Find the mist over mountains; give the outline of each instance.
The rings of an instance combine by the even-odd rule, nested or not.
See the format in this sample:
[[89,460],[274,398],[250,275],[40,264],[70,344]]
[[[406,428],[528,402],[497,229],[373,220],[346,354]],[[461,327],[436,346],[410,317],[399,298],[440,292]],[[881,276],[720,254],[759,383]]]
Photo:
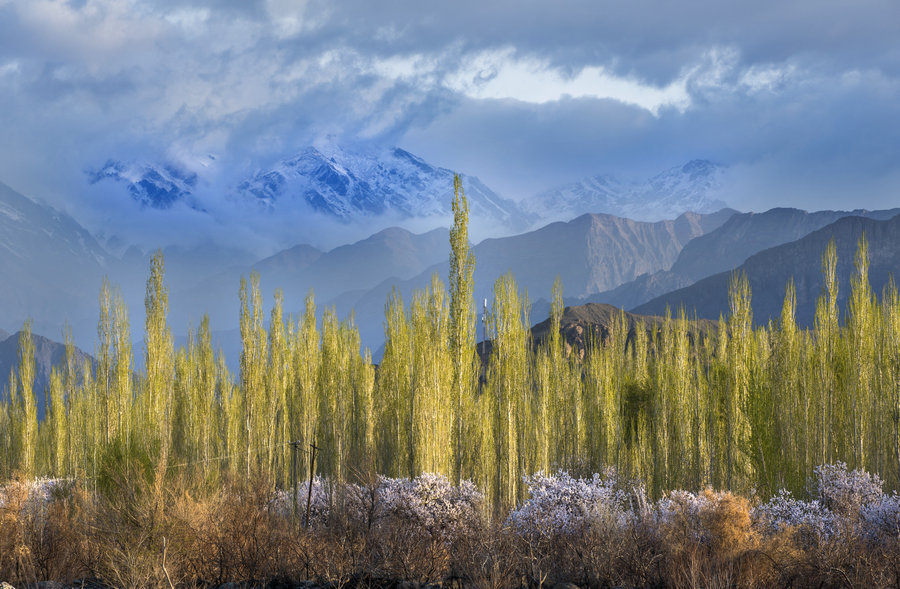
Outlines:
[[612,175],[599,175],[541,193],[524,203],[525,209],[544,221],[569,219],[586,212],[602,212],[641,221],[655,221],[674,218],[686,211],[698,213],[712,213],[728,206],[722,198],[726,182],[726,166],[705,160],[693,160],[681,166],[673,167],[645,180],[624,180]]
[[[170,163],[107,161],[101,168],[87,172],[90,184],[112,192],[112,197],[134,200],[141,208],[166,212],[174,217],[187,211],[199,212],[225,225],[244,221],[263,234],[279,228],[283,247],[292,244],[283,242],[308,233],[323,244],[333,242],[313,227],[323,225],[352,241],[392,225],[402,225],[421,230],[448,226],[450,221],[454,171],[431,164],[400,148],[350,148],[328,145],[317,147],[311,146],[259,169],[238,172],[236,177],[218,177],[215,158],[211,155],[199,168],[199,174]],[[515,201],[500,196],[476,177],[463,174],[462,181],[469,203],[472,234],[480,237],[512,234],[526,230],[539,220],[535,215],[524,212]],[[295,223],[294,232],[285,233],[277,220]]]
[[[694,160],[641,181],[623,181],[601,175],[515,201],[502,197],[473,177],[463,177],[472,226],[492,237],[472,239],[476,261],[474,297],[480,309],[482,299],[491,299],[494,280],[510,271],[532,302],[531,324],[545,320],[552,283],[559,275],[568,305],[602,302],[644,314],[659,314],[682,305],[700,317],[715,319],[727,300],[727,277],[734,268],[744,269],[750,278],[757,321],[764,322],[782,302],[786,277],[794,275],[798,288],[798,320],[809,321],[807,302],[815,300],[823,231],[838,232],[840,261],[848,273],[856,239],[865,231],[873,253],[873,282],[878,290],[895,267],[891,230],[880,227],[900,211],[806,211],[777,208],[760,213],[741,213],[724,207],[728,168],[703,160]],[[305,221],[328,233],[347,226],[365,235],[329,247],[307,238],[306,225],[298,224],[288,245],[263,253],[242,239],[246,234],[215,220],[232,240],[213,239],[199,228],[190,243],[159,243],[164,252],[170,305],[169,322],[178,342],[208,314],[214,333],[214,345],[222,348],[231,363],[236,363],[241,340],[237,328],[240,278],[258,272],[267,314],[275,289],[282,289],[286,314],[302,311],[306,294],[313,291],[318,308],[334,307],[339,317],[354,317],[364,345],[377,354],[382,344],[385,302],[395,289],[407,302],[436,275],[446,283],[448,273],[450,204],[454,174],[399,148],[365,151],[312,147],[234,182],[226,198],[237,200],[252,232],[289,225],[302,208]],[[78,345],[90,351],[96,336],[99,288],[104,275],[119,288],[126,303],[140,361],[144,288],[153,249],[107,227],[98,239],[75,218],[0,185],[0,329],[0,340],[20,329],[25,318],[33,318],[35,333],[59,341],[65,324],[72,328]],[[91,180],[156,220],[185,213],[213,219],[218,213],[204,176],[171,166],[109,161],[94,172]]]

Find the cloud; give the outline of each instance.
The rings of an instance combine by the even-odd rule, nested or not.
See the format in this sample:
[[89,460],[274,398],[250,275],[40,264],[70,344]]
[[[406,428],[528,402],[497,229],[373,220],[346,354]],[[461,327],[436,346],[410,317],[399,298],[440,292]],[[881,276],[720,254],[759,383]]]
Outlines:
[[[232,206],[226,196],[236,180],[319,140],[400,144],[439,165],[474,174],[507,196],[519,197],[601,171],[645,175],[698,156],[724,161],[742,172],[744,188],[734,193],[735,205],[798,204],[815,208],[817,199],[863,186],[870,203],[886,202],[895,187],[900,128],[900,8],[891,0],[860,0],[850,9],[838,0],[729,3],[695,0],[669,4],[644,0],[600,6],[591,0],[566,0],[556,3],[486,2],[423,3],[401,0],[388,5],[359,0],[215,0],[203,3],[184,0],[0,0],[0,112],[4,113],[4,139],[0,147],[0,179],[18,188],[93,219],[109,219],[104,196],[88,185],[83,172],[111,158],[173,162],[198,174],[205,198],[225,209]],[[135,211],[124,205],[114,208],[119,224],[136,231]]]

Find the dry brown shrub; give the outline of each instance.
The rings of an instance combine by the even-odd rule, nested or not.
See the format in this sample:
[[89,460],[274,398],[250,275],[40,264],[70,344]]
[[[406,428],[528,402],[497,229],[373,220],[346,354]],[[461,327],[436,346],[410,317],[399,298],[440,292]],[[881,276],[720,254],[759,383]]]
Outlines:
[[485,525],[481,533],[463,536],[454,548],[454,557],[445,583],[450,586],[471,587],[475,589],[502,589],[522,586],[525,581],[522,564],[522,557],[517,539],[510,529],[495,525]]
[[747,498],[735,495],[730,492],[715,492],[707,488],[701,495],[706,501],[700,512],[700,525],[708,535],[711,550],[714,558],[722,560],[732,559],[746,551],[756,549],[758,545],[758,536],[751,523],[750,503]]
[[18,582],[35,580],[30,551],[25,541],[25,533],[24,510],[28,497],[29,492],[27,484],[15,479],[0,490],[0,577]]
[[79,533],[75,507],[77,490],[68,485],[56,484],[48,498],[33,484],[15,480],[0,490],[0,567],[0,577],[20,583],[33,583],[50,580],[68,581],[84,573],[80,551]]
[[24,538],[31,555],[32,564],[37,580],[69,582],[85,574],[86,568],[82,566],[84,560],[80,551],[81,543],[81,533],[77,507],[83,492],[80,488],[71,487],[63,484],[54,489],[48,502],[33,500],[25,518]]
[[182,576],[189,580],[218,584],[229,581],[258,581],[281,576],[288,556],[288,522],[277,510],[274,491],[264,476],[258,475],[248,481],[240,480],[229,482],[223,490],[197,499],[190,493],[183,493],[172,504],[172,528],[178,543],[176,550]]
[[662,582],[676,586],[693,587],[712,587],[716,586],[743,587],[771,586],[784,578],[790,562],[797,554],[794,540],[787,535],[765,541],[753,525],[751,514],[751,504],[748,499],[728,492],[717,492],[707,488],[695,498],[687,494],[673,495],[672,508],[667,519],[662,522],[658,531],[664,563],[659,577]]

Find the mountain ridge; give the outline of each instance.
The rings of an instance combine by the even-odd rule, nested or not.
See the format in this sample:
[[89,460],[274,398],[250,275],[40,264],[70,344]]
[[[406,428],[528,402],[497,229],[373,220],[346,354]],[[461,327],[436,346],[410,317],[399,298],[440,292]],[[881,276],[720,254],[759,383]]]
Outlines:
[[671,291],[686,287],[701,279],[720,272],[730,270],[738,266],[751,256],[763,250],[797,240],[842,218],[850,216],[862,216],[878,220],[888,220],[900,213],[900,209],[879,210],[825,211],[808,212],[800,209],[786,208],[775,208],[759,213],[736,213],[719,227],[688,242],[681,251],[670,269],[640,276],[634,280],[589,298],[584,301],[605,302],[625,308],[632,308]]
[[[812,327],[816,301],[822,290],[821,259],[829,240],[834,238],[838,259],[839,306],[845,306],[850,289],[850,279],[854,270],[853,262],[859,239],[865,234],[869,245],[869,280],[873,292],[879,295],[891,276],[900,276],[900,214],[888,220],[880,220],[854,216],[844,217],[793,242],[767,249],[752,256],[734,270],[746,273],[750,285],[754,322],[761,324],[780,315],[788,280],[793,280],[796,292],[796,320],[799,326]],[[733,271],[727,271],[707,277],[687,287],[673,291],[630,309],[636,313],[657,314],[669,306],[672,310],[684,306],[689,313],[695,310],[700,318],[715,319],[719,314],[728,315],[728,285]]]
[[[65,344],[32,332],[32,340],[34,344],[35,371],[32,389],[35,397],[38,420],[43,421],[46,411],[47,394],[50,384],[50,374],[54,366],[60,368],[65,365]],[[0,374],[2,378],[0,386],[0,391],[8,391],[10,370],[15,370],[18,377],[18,349],[21,330],[4,338],[0,335]],[[78,372],[82,369],[85,360],[94,361],[92,357],[75,346],[75,360]]]

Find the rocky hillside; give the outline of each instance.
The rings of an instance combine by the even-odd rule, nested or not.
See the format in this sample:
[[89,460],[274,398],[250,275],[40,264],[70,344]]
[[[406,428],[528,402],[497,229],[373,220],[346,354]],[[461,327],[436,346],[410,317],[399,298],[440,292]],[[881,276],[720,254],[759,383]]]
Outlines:
[[[608,304],[588,303],[588,304],[565,307],[560,322],[560,333],[568,354],[573,352],[582,358],[587,347],[597,342],[605,341],[610,335],[612,329],[620,314],[624,313],[625,323],[628,332],[627,340],[633,339],[637,329],[643,329],[650,335],[659,331],[665,319],[661,316],[630,313]],[[548,341],[551,335],[551,321],[549,318],[531,327],[532,344],[536,348]],[[716,330],[716,323],[708,320],[692,321],[692,328],[703,334],[708,334]],[[478,342],[477,352],[484,363],[489,357],[492,347],[491,341]]]
[[[584,215],[567,223],[553,223],[535,231],[505,238],[485,240],[471,249],[475,257],[474,288],[475,301],[492,300],[492,290],[496,279],[510,271],[521,290],[527,290],[531,299],[549,298],[554,280],[559,276],[566,296],[578,296],[605,290],[630,280],[643,273],[650,273],[671,265],[684,245],[695,237],[712,230],[726,220],[734,212],[728,209],[708,215],[689,213],[672,220],[652,223],[635,221],[607,215]],[[383,340],[383,322],[385,302],[395,286],[406,301],[410,300],[413,290],[426,288],[435,272],[446,282],[449,271],[448,252],[440,263],[430,267],[414,277],[401,281],[390,279],[363,293],[348,293],[332,301],[342,317],[354,311],[364,341],[376,350]]]
[[671,291],[686,287],[705,277],[735,268],[751,256],[763,250],[797,240],[842,218],[849,216],[857,216],[885,221],[900,213],[900,209],[873,211],[829,211],[809,212],[797,209],[777,208],[761,213],[737,213],[716,229],[694,239],[685,245],[670,269],[640,276],[632,281],[587,299],[593,302],[605,302],[625,308],[632,308]]
[[[44,419],[46,393],[49,388],[51,371],[54,366],[61,368],[65,365],[65,345],[37,334],[32,334],[35,350],[35,374],[33,389],[36,400],[36,406],[39,420]],[[0,382],[0,391],[8,391],[10,370],[15,370],[18,374],[18,347],[21,331],[3,338],[0,332],[0,374],[3,378]],[[80,369],[85,359],[91,357],[76,347],[75,352],[76,363]]]
[[[880,293],[890,278],[900,276],[900,216],[884,221],[850,215],[796,241],[765,250],[749,258],[735,270],[746,273],[751,287],[754,322],[761,324],[779,316],[788,282],[793,279],[795,285],[797,306],[796,317],[800,325],[810,327],[813,323],[816,301],[823,289],[821,260],[829,240],[834,239],[838,256],[839,304],[844,308],[850,291],[850,279],[854,272],[854,258],[859,240],[865,235],[869,244],[870,263],[869,276],[873,292]],[[692,285],[661,296],[634,308],[633,312],[647,314],[660,314],[668,306],[673,309],[683,306],[690,312],[695,310],[699,317],[714,319],[728,314],[728,288],[732,273],[728,271],[705,278]]]

